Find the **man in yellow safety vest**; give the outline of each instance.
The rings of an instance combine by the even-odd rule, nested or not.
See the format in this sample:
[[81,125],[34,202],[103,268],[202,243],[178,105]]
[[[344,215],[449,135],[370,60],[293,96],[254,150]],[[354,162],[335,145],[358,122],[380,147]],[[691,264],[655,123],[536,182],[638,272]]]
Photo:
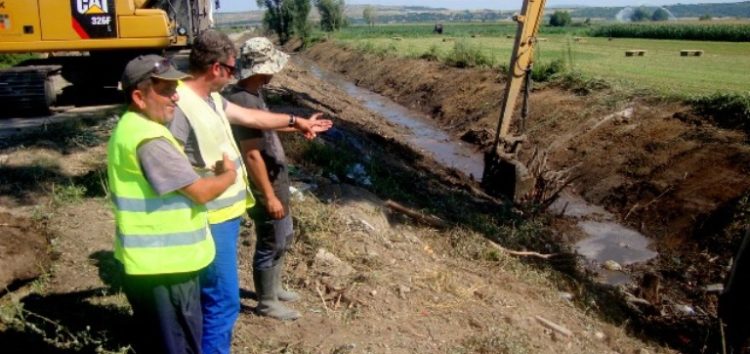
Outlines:
[[226,154],[219,162],[213,176],[201,177],[194,171],[182,149],[165,125],[172,118],[178,97],[176,91],[177,81],[188,76],[174,69],[168,61],[157,55],[138,56],[128,63],[122,77],[122,86],[128,101],[128,110],[121,116],[108,144],[108,170],[109,190],[114,206],[116,227],[115,256],[124,270],[123,284],[125,293],[133,309],[135,319],[136,345],[138,353],[200,353],[202,333],[202,314],[200,306],[199,271],[211,263],[215,255],[215,249],[208,223],[208,214],[204,204],[221,195],[236,180],[236,167]]

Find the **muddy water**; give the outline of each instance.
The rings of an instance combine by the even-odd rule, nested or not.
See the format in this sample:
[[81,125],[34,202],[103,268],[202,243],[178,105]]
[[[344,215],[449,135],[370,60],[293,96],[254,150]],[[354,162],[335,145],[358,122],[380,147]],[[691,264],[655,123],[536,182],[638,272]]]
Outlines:
[[436,125],[429,117],[423,114],[409,109],[383,96],[358,86],[341,75],[324,70],[309,61],[296,57],[294,59],[297,65],[306,69],[317,78],[332,83],[343,90],[350,96],[356,99],[368,109],[379,114],[391,122],[406,128],[401,138],[411,146],[416,148],[423,154],[430,155],[441,164],[455,169],[464,173],[476,180],[480,180],[483,172],[483,155],[475,150],[468,144],[453,138]]
[[[458,170],[476,179],[481,178],[483,167],[483,158],[481,154],[462,141],[454,139],[440,128],[426,115],[409,109],[383,96],[358,86],[341,75],[327,71],[302,58],[294,57],[295,62],[298,66],[306,69],[317,78],[332,83],[343,90],[370,110],[381,115],[389,121],[406,128],[401,138],[411,146],[432,157],[441,164]],[[656,252],[648,249],[650,242],[645,236],[616,222],[615,216],[608,212],[604,208],[590,204],[580,197],[571,193],[564,193],[551,207],[551,211],[576,220],[579,228],[586,237],[575,245],[576,251],[590,261],[588,265],[599,273],[601,281],[614,285],[622,284],[630,281],[630,277],[622,271],[607,270],[602,267],[605,262],[612,261],[624,266],[646,261],[656,256]]]
[[605,269],[602,265],[611,260],[622,266],[626,266],[647,261],[655,257],[657,253],[649,249],[650,243],[649,239],[635,230],[626,227],[618,223],[614,215],[608,212],[603,208],[589,203],[579,196],[569,193],[564,193],[551,205],[550,211],[576,220],[578,228],[587,236],[575,244],[575,250],[589,261],[588,265],[599,274],[603,282],[614,285],[623,284],[630,281],[630,276],[619,270]]

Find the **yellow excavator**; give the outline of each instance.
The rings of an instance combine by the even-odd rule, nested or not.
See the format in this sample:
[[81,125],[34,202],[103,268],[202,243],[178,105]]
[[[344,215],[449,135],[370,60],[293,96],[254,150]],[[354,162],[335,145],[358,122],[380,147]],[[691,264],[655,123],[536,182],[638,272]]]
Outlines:
[[[543,12],[546,0],[525,0],[520,13],[513,17],[518,26],[511,58],[504,96],[501,105],[501,113],[493,146],[484,156],[485,167],[481,183],[484,190],[492,195],[505,197],[515,202],[524,197],[533,186],[535,181],[524,164],[518,160],[518,153],[525,138],[522,134],[528,112],[528,98],[531,87],[531,71],[533,67],[534,50],[540,25],[543,20]],[[522,118],[518,127],[519,134],[510,134],[511,124],[519,94],[523,85],[525,87],[524,104],[521,114]]]
[[14,67],[0,70],[0,105],[5,113],[38,114],[47,112],[57,99],[55,78],[59,76],[76,88],[76,95],[98,95],[102,87],[116,86],[125,64],[136,55],[147,53],[159,53],[169,49],[185,48],[199,32],[212,25],[212,8],[218,8],[218,1],[212,4],[209,0],[0,0],[0,54],[17,53],[42,53],[42,57],[26,61]]

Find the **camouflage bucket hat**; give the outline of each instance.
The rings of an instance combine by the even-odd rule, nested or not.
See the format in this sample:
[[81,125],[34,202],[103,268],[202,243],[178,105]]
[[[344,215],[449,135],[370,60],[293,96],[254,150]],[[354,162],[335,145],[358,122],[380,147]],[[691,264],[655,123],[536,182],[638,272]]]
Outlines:
[[239,60],[242,66],[241,75],[241,79],[258,74],[263,74],[274,75],[281,71],[287,62],[290,56],[276,49],[269,39],[262,37],[256,37],[248,40],[242,46]]

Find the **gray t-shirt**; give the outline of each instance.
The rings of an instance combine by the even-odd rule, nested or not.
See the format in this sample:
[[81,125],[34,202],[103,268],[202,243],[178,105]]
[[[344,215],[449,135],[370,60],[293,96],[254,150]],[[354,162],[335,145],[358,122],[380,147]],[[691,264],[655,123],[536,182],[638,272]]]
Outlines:
[[[207,166],[201,154],[195,133],[187,117],[179,106],[175,108],[173,120],[168,124],[167,127],[179,143],[183,145],[183,149],[189,160],[191,165],[200,168],[206,168]],[[217,111],[212,99],[209,97],[206,101],[209,106],[215,111]],[[222,98],[222,110],[226,110],[228,103],[226,99]]]
[[162,195],[176,191],[193,183],[200,178],[183,154],[178,151],[176,147],[167,140],[163,138],[157,138],[146,141],[137,148],[138,159],[145,176],[156,193]]
[[[240,146],[240,141],[247,139],[262,138],[262,147],[260,152],[267,169],[269,179],[276,195],[285,206],[288,205],[290,196],[289,191],[289,184],[288,169],[284,150],[276,131],[272,130],[260,130],[237,125],[232,125],[232,130],[238,146]],[[227,88],[222,94],[231,102],[246,108],[251,108],[264,110],[268,110],[261,94],[255,95],[239,87],[232,85]],[[258,188],[250,181],[250,187],[253,193],[261,203],[265,203],[263,196],[262,191]]]

